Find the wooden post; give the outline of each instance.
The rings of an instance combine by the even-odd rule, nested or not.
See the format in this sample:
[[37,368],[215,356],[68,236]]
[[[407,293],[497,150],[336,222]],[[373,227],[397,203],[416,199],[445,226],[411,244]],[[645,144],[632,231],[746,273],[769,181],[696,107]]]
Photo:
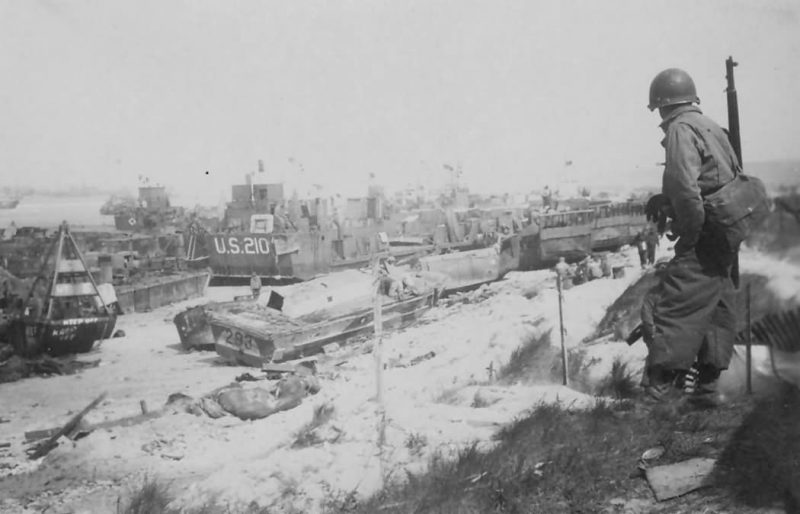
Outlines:
[[559,308],[559,318],[560,336],[562,360],[563,376],[563,385],[568,385],[568,360],[565,342],[565,334],[563,318],[563,298],[562,275],[557,271],[558,306]]
[[752,394],[752,359],[751,348],[752,344],[751,323],[751,285],[749,281],[748,282],[745,289],[746,297],[746,390],[747,394]]
[[382,297],[381,270],[380,257],[375,258],[374,273],[376,280],[374,292],[373,314],[374,318],[374,333],[373,356],[375,364],[376,392],[376,399],[378,419],[378,429],[377,433],[378,455],[381,483],[383,486],[385,475],[385,470],[383,450],[385,439],[385,429],[386,419],[384,403],[383,371],[382,348]]

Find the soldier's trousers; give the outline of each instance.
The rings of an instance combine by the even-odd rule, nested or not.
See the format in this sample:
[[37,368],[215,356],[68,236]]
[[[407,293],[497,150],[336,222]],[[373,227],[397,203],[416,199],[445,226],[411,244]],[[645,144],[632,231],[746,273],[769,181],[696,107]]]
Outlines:
[[689,251],[672,259],[663,271],[659,284],[648,292],[643,302],[642,313],[643,338],[648,347],[647,370],[657,368],[669,371],[687,371],[697,359],[699,364],[722,370],[727,368],[732,355],[736,324],[735,308],[736,302],[735,291],[728,266],[714,266],[702,265],[696,251]]

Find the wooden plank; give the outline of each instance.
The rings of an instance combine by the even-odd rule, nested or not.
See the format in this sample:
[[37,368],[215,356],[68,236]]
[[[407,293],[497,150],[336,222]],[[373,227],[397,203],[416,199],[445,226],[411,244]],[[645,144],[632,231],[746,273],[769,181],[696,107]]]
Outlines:
[[658,501],[663,501],[680,496],[709,485],[706,480],[714,468],[715,459],[701,458],[696,458],[677,463],[653,467],[646,470],[647,479]]
[[35,460],[45,455],[57,446],[57,440],[61,437],[66,435],[73,431],[77,427],[84,416],[102,402],[106,397],[108,393],[104,392],[96,398],[86,407],[72,418],[49,438],[33,450],[30,455],[30,459]]
[[91,296],[97,293],[91,283],[87,282],[82,283],[64,283],[56,284],[53,292],[53,296],[58,297]]
[[[81,434],[86,434],[99,429],[106,429],[120,427],[126,427],[136,425],[152,419],[155,419],[165,414],[165,410],[158,410],[107,421],[94,424],[79,424],[73,429],[74,433]],[[26,432],[25,435],[26,442],[30,442],[53,436],[61,430],[60,428],[52,428]]]
[[58,263],[58,273],[69,273],[86,272],[87,270],[79,259],[61,259]]

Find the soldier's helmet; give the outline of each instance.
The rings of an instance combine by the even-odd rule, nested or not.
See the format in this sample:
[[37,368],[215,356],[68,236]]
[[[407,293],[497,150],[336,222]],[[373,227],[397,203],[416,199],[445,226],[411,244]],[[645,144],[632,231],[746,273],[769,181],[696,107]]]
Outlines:
[[651,111],[661,107],[683,103],[701,103],[697,95],[695,85],[688,73],[683,70],[676,68],[669,68],[659,73],[651,82],[649,93],[649,102],[648,107]]

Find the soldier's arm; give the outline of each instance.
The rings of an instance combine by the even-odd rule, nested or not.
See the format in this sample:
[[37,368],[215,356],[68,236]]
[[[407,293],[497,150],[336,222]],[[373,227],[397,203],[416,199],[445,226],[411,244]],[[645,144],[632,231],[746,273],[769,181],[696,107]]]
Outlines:
[[705,214],[700,190],[697,182],[701,163],[697,145],[698,141],[691,128],[685,125],[676,123],[671,126],[667,134],[666,149],[666,165],[663,178],[663,193],[669,198],[675,213],[675,218],[672,224],[672,232],[680,237],[676,247],[676,251],[685,250],[691,248],[696,244],[705,220]]

